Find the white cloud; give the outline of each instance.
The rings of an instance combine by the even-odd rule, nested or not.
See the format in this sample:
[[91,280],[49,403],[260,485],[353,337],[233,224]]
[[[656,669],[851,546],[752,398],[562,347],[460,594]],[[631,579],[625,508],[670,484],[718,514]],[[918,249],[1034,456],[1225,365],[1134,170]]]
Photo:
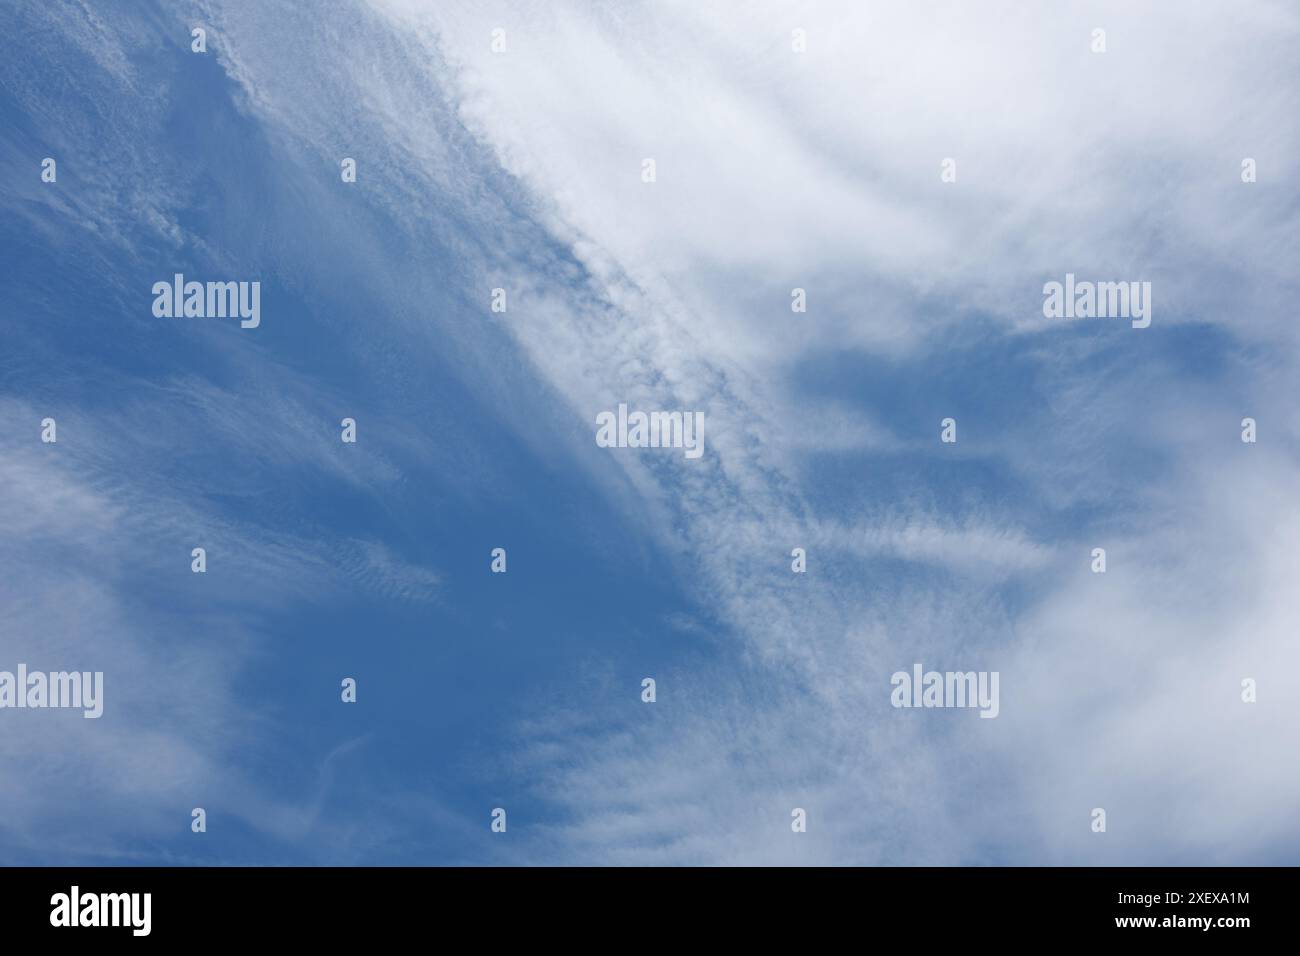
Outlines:
[[[1218,7],[984,7],[804,9],[792,16],[776,5],[605,10],[579,5],[478,8],[468,13],[395,1],[378,5],[448,63],[462,119],[528,189],[547,229],[574,251],[613,310],[594,320],[558,302],[516,334],[533,361],[582,414],[621,400],[707,408],[715,466],[689,472],[619,459],[638,488],[668,487],[704,593],[767,664],[821,701],[816,733],[850,754],[899,732],[861,696],[877,677],[925,652],[1006,662],[1015,712],[991,728],[978,721],[951,751],[938,739],[912,741],[868,780],[852,761],[829,775],[819,798],[853,816],[885,807],[880,823],[839,844],[813,842],[825,862],[891,859],[866,849],[892,832],[914,859],[958,860],[1011,824],[962,802],[968,791],[1038,825],[1003,852],[1029,859],[1045,835],[1086,831],[1093,791],[1073,785],[1092,771],[1127,774],[1122,793],[1180,799],[1179,832],[1206,816],[1242,820],[1215,789],[1161,791],[1152,772],[1179,765],[1184,787],[1242,770],[1212,747],[1178,746],[1173,727],[1146,739],[1176,758],[1106,760],[1112,740],[1133,739],[1124,717],[1102,718],[1092,739],[1065,745],[1098,700],[1112,706],[1133,688],[1122,667],[1079,668],[1079,660],[1121,649],[1158,680],[1153,701],[1133,718],[1189,716],[1167,648],[1143,649],[1138,632],[1154,624],[1145,587],[1131,583],[1130,606],[1098,605],[1045,547],[1004,526],[947,527],[907,513],[858,532],[809,521],[808,488],[789,475],[782,423],[799,419],[773,387],[804,352],[858,347],[886,355],[935,348],[945,328],[983,310],[1013,331],[1042,330],[1040,282],[1068,271],[1155,281],[1159,328],[1189,320],[1227,325],[1241,340],[1295,347],[1290,321],[1294,216],[1268,201],[1295,172],[1294,128],[1285,124],[1293,12],[1257,3],[1226,20]],[[780,774],[806,750],[800,733],[781,735],[797,704],[741,697],[721,711],[693,710],[681,730],[612,735],[548,787],[578,818],[552,850],[581,858],[672,862],[801,858],[762,816],[738,808],[790,802]],[[937,562],[968,578],[978,568],[1010,583],[1033,571],[1042,601],[1020,622],[978,589],[891,581],[892,601],[843,579],[800,586],[756,569],[787,550],[798,528],[866,556]],[[1106,444],[1101,408],[1077,435],[1069,424],[1041,450],[1009,443],[998,449],[1013,470],[1034,480],[1040,508],[1098,501],[1098,487],[1124,481],[1077,454]],[[1154,398],[1149,417],[1131,379],[1098,388],[1045,355],[1061,386],[1089,392],[1123,423],[1130,450],[1166,457],[1193,419],[1168,398]],[[1144,516],[1115,546],[1134,561],[1163,545],[1156,524],[1190,521],[1195,487],[1135,488],[1122,504]],[[1130,858],[1163,859],[1179,852],[1175,835],[1121,826],[1111,834]],[[1218,568],[1173,556],[1159,581],[1205,593]],[[1201,665],[1222,682],[1226,638],[1164,606],[1164,626],[1196,629],[1213,652]],[[1219,859],[1259,850],[1236,829],[1208,825],[1201,831]],[[886,820],[961,832],[939,851],[897,836]],[[1276,177],[1249,193],[1237,176],[1242,156],[1265,156]],[[1269,566],[1268,550],[1249,537],[1215,560]],[[784,48],[790,25],[807,26],[813,49],[800,61]],[[1208,475],[1231,429],[1183,465]],[[1288,728],[1280,721],[1254,753],[1281,756]],[[718,755],[755,754],[754,773],[728,773]],[[511,52],[495,57],[486,42],[492,26],[506,27]],[[642,156],[657,159],[660,181],[648,188],[636,176]],[[789,313],[791,287],[810,288],[810,314]],[[1036,631],[1051,621],[1059,644],[1035,656]],[[1227,747],[1226,739],[1202,708],[1192,725]],[[938,163],[956,156],[960,184],[940,185]],[[1108,53],[1087,50],[1095,25],[1108,29]],[[1022,790],[1009,790],[995,772],[1015,767]],[[1294,478],[1294,465],[1275,462],[1270,482]],[[709,673],[723,687],[737,680],[728,664]],[[1040,664],[1030,691],[1020,654]],[[1271,833],[1294,835],[1290,824],[1270,814]],[[1146,822],[1163,810],[1148,801],[1136,813]],[[847,444],[823,426],[827,451]],[[1086,396],[1064,394],[1061,402],[1083,409]],[[736,712],[757,731],[736,731]],[[1164,384],[1186,389],[1183,371]],[[878,432],[864,444],[889,447]]]
[[[1208,7],[1060,9],[945,5],[942,9],[799,8],[795,24],[782,6],[604,8],[542,4],[464,10],[388,1],[341,21],[280,20],[255,5],[217,5],[218,57],[271,128],[333,163],[343,149],[364,155],[363,175],[411,240],[433,233],[457,251],[467,288],[488,288],[504,274],[520,306],[504,327],[551,399],[527,408],[482,326],[428,314],[526,440],[544,427],[674,554],[683,579],[740,641],[658,704],[666,720],[608,733],[618,708],[603,709],[575,758],[566,738],[540,739],[517,758],[539,778],[539,795],[573,814],[537,846],[552,858],[626,862],[943,862],[980,858],[993,834],[1008,837],[1007,855],[1084,854],[1070,835],[1077,803],[1084,833],[1095,779],[1122,776],[1114,838],[1127,853],[1158,858],[1179,851],[1175,834],[1124,829],[1124,805],[1158,792],[1226,859],[1254,848],[1233,828],[1203,823],[1227,798],[1217,780],[1244,771],[1226,736],[1203,752],[1149,723],[1187,715],[1187,686],[1214,700],[1211,677],[1232,669],[1230,640],[1206,625],[1232,615],[1234,603],[1203,605],[1185,620],[1166,602],[1151,611],[1151,585],[1212,595],[1221,564],[1189,561],[1153,525],[1194,521],[1218,500],[1193,479],[1135,496],[1143,526],[1115,534],[1117,557],[1160,554],[1167,563],[1139,587],[1117,563],[1118,598],[1097,602],[1092,577],[1059,579],[1059,552],[988,507],[948,520],[910,502],[871,519],[821,515],[817,485],[791,463],[790,441],[824,452],[911,449],[884,421],[857,446],[852,412],[796,436],[801,409],[784,381],[800,360],[835,348],[914,358],[936,349],[971,310],[987,310],[1006,332],[1042,329],[1040,282],[1070,269],[1157,279],[1157,329],[1187,317],[1220,323],[1246,341],[1278,344],[1289,372],[1295,336],[1279,307],[1290,293],[1286,206],[1268,202],[1295,168],[1294,129],[1276,123],[1292,89],[1284,40],[1297,29],[1285,7],[1258,3],[1225,20]],[[889,672],[941,654],[957,667],[1007,670],[1001,719],[943,722],[887,708]],[[596,454],[582,432],[596,412],[619,403],[706,411],[708,452],[701,462]],[[1103,464],[1075,459],[1107,434],[1101,417],[1077,436],[1067,428],[1050,451],[1006,443],[995,454],[1034,485],[1028,503],[1050,508],[1090,503],[1088,481],[1115,482]],[[1253,666],[1290,666],[1275,636],[1295,619],[1292,609],[1263,595],[1265,632],[1232,630]],[[786,555],[806,535],[858,561],[806,577],[789,574]],[[1275,545],[1247,535],[1218,558],[1271,579],[1285,571]],[[1132,715],[1149,729],[1137,742],[1118,702],[1134,690],[1125,665],[1164,675]],[[1252,508],[1278,507],[1277,490],[1294,483],[1293,462],[1270,460]],[[1219,445],[1180,463],[1223,491],[1252,483],[1213,466]],[[1154,455],[1170,454],[1176,434],[1130,422],[1127,436]],[[1245,194],[1236,164],[1253,149],[1276,177]],[[1123,380],[1104,397],[1111,411],[1145,407],[1135,383]],[[1182,625],[1200,634],[1197,660],[1171,668]],[[1294,834],[1264,790],[1251,801],[1282,839]],[[878,557],[924,565],[918,576],[873,577]],[[1112,48],[1103,59],[1086,52],[1095,17],[1105,18]],[[809,840],[790,844],[789,807],[811,810]],[[1234,721],[1208,707],[1189,716],[1207,737]],[[800,61],[785,47],[791,26],[807,26],[813,49]],[[1286,721],[1256,741],[1262,758],[1284,751]],[[1286,407],[1283,374],[1256,386],[1271,407]],[[1036,589],[1023,614],[994,591],[1021,585]],[[362,547],[364,580],[390,566],[388,554]],[[506,26],[512,52],[494,58],[487,43],[492,27]],[[1153,787],[1153,773],[1183,768],[1183,790]],[[661,180],[650,188],[638,180],[641,157],[658,159]],[[789,313],[791,287],[810,288],[810,313]],[[958,157],[959,184],[938,183],[939,159]],[[76,488],[82,508],[111,520],[112,507]],[[383,587],[403,592],[432,582],[403,572]],[[1293,773],[1279,768],[1263,779],[1290,795]],[[430,310],[396,292],[401,320]],[[1166,402],[1154,424],[1186,423]],[[1263,237],[1258,253],[1242,258],[1243,236]],[[1198,53],[1214,37],[1216,70]],[[1179,761],[1142,760],[1162,746]],[[1086,395],[1055,395],[1076,408]]]

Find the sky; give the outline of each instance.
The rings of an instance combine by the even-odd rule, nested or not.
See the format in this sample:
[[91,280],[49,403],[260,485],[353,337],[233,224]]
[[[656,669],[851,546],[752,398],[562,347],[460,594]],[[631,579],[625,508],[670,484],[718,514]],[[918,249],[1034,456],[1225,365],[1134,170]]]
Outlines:
[[[0,15],[0,670],[103,672],[103,717],[71,709],[0,708],[0,865],[911,865],[1294,864],[1300,862],[1300,558],[1297,237],[1300,233],[1299,9],[1285,2],[785,3],[65,2],[16,1]],[[704,452],[598,445],[597,415],[619,408],[702,413]],[[895,707],[892,677],[914,667],[1000,675],[996,718],[969,707]],[[154,282],[259,281],[261,321],[154,315]],[[1150,282],[1150,323],[1045,315],[1045,283]]]

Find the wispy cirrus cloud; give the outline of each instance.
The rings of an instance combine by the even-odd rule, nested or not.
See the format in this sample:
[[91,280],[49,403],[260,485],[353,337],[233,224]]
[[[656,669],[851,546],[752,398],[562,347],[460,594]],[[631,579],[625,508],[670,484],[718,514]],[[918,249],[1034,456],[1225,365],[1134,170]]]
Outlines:
[[[572,250],[609,306],[597,323],[556,305],[515,326],[521,345],[581,415],[619,400],[707,407],[717,467],[689,473],[618,460],[645,499],[666,497],[709,600],[744,641],[828,706],[815,719],[825,737],[850,749],[897,735],[859,695],[919,652],[1015,662],[1055,607],[1123,634],[1143,627],[1139,607],[1111,607],[1095,618],[1073,603],[1082,583],[1062,566],[1062,549],[1073,549],[1082,568],[1091,543],[1075,532],[1054,547],[1006,522],[1016,506],[992,509],[1003,525],[970,526],[971,496],[997,496],[997,484],[963,492],[954,468],[924,460],[954,480],[928,492],[968,515],[946,530],[919,513],[895,515],[852,535],[809,518],[825,508],[810,472],[792,473],[772,440],[800,398],[775,387],[797,357],[833,347],[910,358],[918,369],[975,312],[997,319],[987,336],[1039,335],[1026,398],[1083,414],[1084,428],[1031,409],[984,453],[1024,481],[1015,501],[1032,523],[1058,533],[1079,506],[1122,556],[1163,552],[1169,524],[1187,521],[1198,484],[1169,478],[1176,467],[1214,475],[1243,407],[1286,407],[1269,374],[1241,393],[1236,376],[1198,386],[1191,352],[1174,340],[1157,396],[1121,367],[1099,381],[1064,364],[1080,342],[1041,319],[1041,281],[1071,268],[1155,278],[1164,328],[1187,322],[1229,326],[1245,357],[1261,341],[1281,346],[1294,363],[1294,334],[1280,318],[1295,289],[1287,258],[1295,204],[1256,201],[1285,189],[1295,131],[1280,121],[1290,94],[1277,91],[1295,19],[1278,5],[1253,5],[1224,36],[1210,6],[1172,25],[1159,9],[1039,10],[992,18],[988,9],[946,7],[937,33],[927,12],[840,10],[832,21],[821,10],[609,11],[578,5],[434,13],[392,2],[393,19],[449,62],[463,120],[530,192],[550,233]],[[769,818],[732,826],[735,808],[770,790],[798,749],[775,733],[756,745],[725,712],[690,708],[689,731],[610,734],[604,763],[585,761],[546,792],[598,794],[571,808],[587,860],[626,849],[629,859],[736,859],[778,837]],[[1012,720],[1014,740],[979,726],[985,741],[964,744],[996,768],[1020,767],[1060,748],[1060,734],[1096,694],[1122,694],[1128,685],[1120,673],[1089,673],[1098,686],[1071,692],[1070,654],[1087,654],[1095,638],[1078,629],[1032,678],[1037,696]],[[968,831],[943,858],[978,857],[997,823],[961,804],[963,791],[1029,807],[1039,794],[998,783],[994,774],[935,768],[947,757],[939,730],[934,740],[908,741],[910,773],[873,779],[869,801],[909,817],[901,796],[934,786],[952,824]],[[947,584],[888,571],[892,601],[879,603],[879,588],[855,586],[839,565],[805,587],[763,572],[803,539],[871,557],[938,564]],[[677,758],[685,740],[710,740],[709,753],[762,752],[761,773],[694,783],[713,806],[701,819],[665,810],[650,768],[688,775]],[[1206,588],[1221,562],[1242,562],[1267,577],[1268,551],[1249,537],[1203,566],[1171,554],[1164,583]],[[795,703],[740,695],[729,703],[756,725],[793,715]],[[1150,861],[1178,853],[1171,834],[1147,838],[1129,831],[1121,855]],[[1264,156],[1278,175],[1254,195],[1237,177],[1242,156]],[[1209,403],[1230,404],[1190,457],[1178,445]],[[997,580],[1049,596],[1028,612],[987,592]],[[1295,463],[1286,453],[1252,465],[1258,481],[1286,483]],[[1097,496],[1129,462],[1140,479],[1113,508]],[[1207,73],[1181,53],[1215,35],[1218,69]],[[1243,263],[1229,235],[1269,236],[1268,251]],[[785,47],[791,26],[806,26],[818,53],[797,59]],[[862,462],[869,487],[873,450],[897,458],[900,447],[876,429]],[[936,174],[942,157],[958,157],[961,184],[943,193]],[[1127,438],[1106,460],[1079,459],[1119,427]],[[1090,31],[1103,21],[1112,41],[1105,61],[1088,52]],[[788,314],[790,287],[812,288],[809,314]],[[1148,712],[1178,712],[1178,699],[1162,681]],[[635,174],[645,156],[658,161],[661,179],[649,188]],[[494,56],[486,40],[491,27],[505,28],[511,52]],[[1203,685],[1202,709],[1237,685],[1217,672],[1218,690]],[[1057,736],[1034,727],[1037,713],[1063,715]],[[603,770],[621,783],[606,798],[591,786]],[[1032,831],[1006,854],[1036,860]],[[730,838],[697,853],[690,838],[708,832]],[[1075,808],[1051,802],[1046,832]],[[1275,418],[1276,439],[1294,447],[1294,428]],[[826,787],[840,796],[854,787],[848,770]],[[1163,671],[1161,652],[1147,648],[1140,666]],[[1217,852],[1232,857],[1227,833],[1212,827]],[[1135,795],[1150,771],[1127,765]],[[1076,762],[1115,769],[1100,750]],[[821,860],[861,860],[851,845]],[[1275,756],[1285,749],[1284,728],[1264,748]],[[662,847],[644,843],[662,814]],[[731,669],[720,665],[710,678],[732,687]],[[1081,814],[1097,796],[1071,791]],[[1036,449],[1024,425],[1048,432]],[[959,371],[958,395],[978,380]],[[832,433],[822,449],[844,451]],[[1200,653],[1221,644],[1206,633]]]
[[[391,1],[331,5],[329,16],[229,2],[193,8],[212,27],[214,53],[271,153],[300,174],[297,190],[344,214],[319,217],[322,233],[347,233],[348,258],[367,279],[383,349],[322,306],[322,327],[344,328],[365,376],[402,381],[413,396],[431,376],[394,355],[439,353],[511,433],[569,474],[582,472],[665,555],[699,604],[702,656],[660,673],[660,700],[642,705],[626,672],[589,685],[541,689],[501,772],[533,780],[536,805],[551,812],[506,852],[519,862],[816,863],[1173,860],[1196,828],[1202,850],[1226,861],[1297,839],[1279,808],[1297,783],[1284,761],[1289,721],[1255,727],[1250,756],[1269,770],[1225,818],[1223,779],[1252,767],[1237,748],[1247,715],[1224,712],[1241,668],[1295,668],[1279,636],[1295,614],[1271,589],[1288,571],[1274,540],[1229,530],[1286,518],[1297,423],[1287,404],[1296,343],[1285,307],[1292,294],[1294,128],[1279,121],[1295,91],[1285,59],[1297,25],[1285,6],[1251,3],[1226,23],[1210,7],[1035,9],[997,5],[897,9],[513,4],[456,9]],[[344,461],[312,411],[341,393],[240,346],[256,407],[231,387],[185,380],[173,387],[205,429],[275,472],[325,473],[360,492],[400,487],[404,462],[429,460],[420,422],[384,417],[391,454]],[[315,583],[323,565],[382,595],[430,597],[441,578],[372,537],[289,534],[239,525],[225,530],[254,594],[281,561]],[[1151,331],[1069,329],[1042,319],[1040,285],[1069,269],[1155,279],[1158,313]],[[705,411],[707,455],[699,463],[596,449],[589,438],[594,414],[618,404]],[[1005,673],[999,721],[889,709],[889,673],[916,662]],[[23,463],[13,477],[25,488],[46,484],[107,531],[160,488],[96,490]],[[1240,462],[1235,422],[1252,411],[1269,417],[1271,452]],[[361,162],[357,206],[331,196],[320,183],[351,153]],[[281,253],[286,282],[331,289],[325,267]],[[1119,811],[1108,844],[1087,844],[1087,810],[1108,800]],[[1100,540],[1115,559],[1105,578],[1087,572],[1087,554]],[[1218,585],[1225,567],[1238,569],[1252,613]],[[1269,171],[1251,188],[1236,179],[1244,154]],[[938,419],[958,416],[962,441],[940,446]],[[510,290],[509,314],[486,313],[488,289]],[[97,473],[108,483],[130,470],[114,451]],[[1214,36],[1216,70],[1185,53]],[[1105,60],[1087,52],[1096,25],[1110,31]],[[793,806],[810,810],[809,834],[789,832]],[[794,546],[810,549],[809,573],[790,573]],[[440,440],[436,450],[472,464],[464,443]],[[940,184],[939,161],[957,158],[959,182]],[[792,28],[808,29],[809,54],[789,51]],[[791,288],[809,290],[809,312],[790,312]],[[1269,828],[1255,840],[1239,821],[1256,812]],[[453,250],[452,266],[420,258],[432,246]],[[643,157],[659,163],[653,187],[638,177]],[[506,29],[508,53],[491,52],[490,30]],[[1239,254],[1244,236],[1263,238],[1257,255]]]

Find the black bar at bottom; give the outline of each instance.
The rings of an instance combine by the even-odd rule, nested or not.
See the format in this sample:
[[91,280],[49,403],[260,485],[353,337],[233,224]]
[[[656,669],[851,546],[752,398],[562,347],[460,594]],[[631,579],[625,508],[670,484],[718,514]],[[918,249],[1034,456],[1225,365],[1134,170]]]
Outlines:
[[847,933],[864,941],[881,931],[904,932],[927,944],[950,939],[977,942],[1041,938],[1043,933],[1068,937],[1188,941],[1195,937],[1230,944],[1260,931],[1286,934],[1297,884],[1295,868],[943,868],[815,869],[137,868],[0,868],[0,921],[7,941],[36,938],[92,945],[113,940],[214,943],[251,941],[396,943],[430,930],[449,943],[459,931],[491,943],[515,937],[531,943],[589,938],[610,945],[658,940],[664,945],[715,938],[729,942],[802,942]]

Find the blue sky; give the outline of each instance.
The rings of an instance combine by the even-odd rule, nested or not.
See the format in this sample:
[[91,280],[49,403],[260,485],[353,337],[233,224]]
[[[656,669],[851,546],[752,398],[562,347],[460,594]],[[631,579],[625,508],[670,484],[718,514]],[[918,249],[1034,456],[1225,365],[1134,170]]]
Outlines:
[[[0,312],[0,574],[5,608],[0,666],[104,671],[106,714],[0,710],[0,863],[883,864],[1296,862],[1297,852],[1296,481],[1296,12],[1283,4],[1167,4],[961,5],[426,4],[351,0],[298,10],[257,4],[12,4],[0,17],[0,238],[6,289]],[[1001,673],[1001,714],[890,708],[890,675],[919,661],[936,669]],[[706,454],[596,447],[594,416],[618,405],[704,411]],[[1153,324],[1044,318],[1041,286],[1065,276],[1153,282]],[[150,286],[174,275],[261,281],[262,323],[154,317]],[[1259,420],[1259,442],[1240,442],[1242,417]],[[341,678],[358,680],[358,703],[339,701]],[[508,809],[508,832],[489,832],[492,808]],[[508,549],[508,573],[489,572],[494,547]],[[808,550],[808,573],[791,573],[791,548]],[[341,418],[358,421],[357,444],[339,441]],[[791,808],[808,810],[808,832],[790,832]],[[191,808],[207,809],[207,833],[190,832]],[[190,573],[194,546],[207,548],[208,572]],[[58,420],[58,443],[40,443],[44,417]],[[946,416],[959,422],[955,445],[938,440]],[[1240,701],[1241,679],[1258,680],[1258,702]],[[807,289],[808,312],[790,312],[793,287]],[[1104,577],[1088,568],[1096,546],[1109,554]],[[1258,182],[1241,182],[1242,158],[1257,159]],[[190,52],[193,27],[207,29],[207,52]],[[495,287],[508,289],[508,312],[488,308]],[[341,181],[341,158],[357,159],[357,182]],[[1107,833],[1090,831],[1094,807],[1107,809]],[[957,158],[957,182],[939,179],[943,158]],[[45,156],[57,158],[57,182],[40,181]]]

